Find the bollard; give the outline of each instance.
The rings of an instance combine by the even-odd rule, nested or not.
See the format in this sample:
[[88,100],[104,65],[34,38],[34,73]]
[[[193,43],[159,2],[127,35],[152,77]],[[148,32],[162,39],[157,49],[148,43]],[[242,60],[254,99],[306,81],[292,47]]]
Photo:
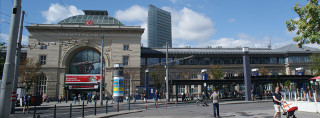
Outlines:
[[82,117],[84,117],[84,102],[83,100],[82,111]]
[[145,104],[146,102],[145,107],[146,111],[147,109],[147,99],[144,101],[146,101]]
[[129,111],[130,109],[130,96],[129,99],[129,103],[128,101],[129,105]]
[[94,111],[94,115],[96,115],[96,100],[95,102]]
[[54,118],[56,118],[56,104],[54,107]]
[[36,107],[35,105],[34,110],[33,118],[36,118]]
[[177,106],[177,102],[175,102],[175,108]]
[[108,98],[106,101],[106,113],[108,113]]
[[70,105],[70,118],[72,117],[72,102]]

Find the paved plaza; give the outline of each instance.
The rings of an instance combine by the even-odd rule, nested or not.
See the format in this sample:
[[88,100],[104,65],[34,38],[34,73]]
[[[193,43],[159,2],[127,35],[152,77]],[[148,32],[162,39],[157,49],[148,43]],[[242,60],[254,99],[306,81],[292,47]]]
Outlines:
[[[120,112],[117,112],[117,108],[115,103],[108,103],[108,113],[105,113],[106,109],[106,105],[102,106],[98,105],[96,113],[98,115],[94,115],[94,103],[85,104],[85,110],[84,114],[86,118],[92,118],[99,117],[104,118],[108,117],[123,118],[128,118],[126,117],[134,118],[138,117],[153,118],[172,118],[182,118],[191,117],[208,118],[213,117],[212,104],[208,104],[211,106],[196,106],[194,102],[184,103],[186,102],[179,102],[176,107],[174,103],[167,104],[166,108],[163,100],[159,103],[158,108],[155,107],[153,102],[149,101],[146,111],[145,109],[145,105],[142,101],[138,101],[135,103],[130,105],[131,110],[128,110],[128,104],[125,102],[120,104]],[[273,118],[274,110],[273,103],[269,100],[266,101],[255,101],[251,102],[241,101],[226,101],[220,103],[220,116],[223,118]],[[65,118],[70,116],[70,102],[66,103],[65,102],[61,103],[51,102],[49,103],[45,103],[37,108],[36,116],[40,116],[40,118],[52,118],[54,111],[53,107],[56,103],[57,107],[57,118]],[[33,117],[33,109],[31,109],[30,113],[23,114],[21,106],[16,110],[16,114],[9,115],[12,118],[29,117]],[[319,118],[320,114],[298,111],[297,110],[296,114],[298,118]],[[82,118],[82,108],[79,104],[73,105],[72,110],[72,117],[77,118]]]

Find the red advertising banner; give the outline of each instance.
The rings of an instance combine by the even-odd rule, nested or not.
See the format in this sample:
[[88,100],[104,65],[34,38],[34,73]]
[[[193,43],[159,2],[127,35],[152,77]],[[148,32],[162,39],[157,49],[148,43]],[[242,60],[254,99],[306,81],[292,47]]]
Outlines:
[[93,21],[91,20],[85,20],[85,25],[93,25]]
[[69,89],[98,89],[99,86],[97,85],[90,85],[86,86],[69,86]]
[[65,83],[67,84],[74,83],[72,84],[77,83],[75,84],[82,83],[96,83],[100,82],[100,74],[66,74],[65,79]]

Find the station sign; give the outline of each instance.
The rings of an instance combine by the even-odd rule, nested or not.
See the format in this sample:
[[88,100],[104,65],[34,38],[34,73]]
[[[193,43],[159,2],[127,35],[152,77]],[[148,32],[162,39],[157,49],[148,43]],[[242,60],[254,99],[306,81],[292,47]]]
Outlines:
[[100,78],[101,78],[100,74],[66,74],[65,79],[65,83],[68,84],[83,84],[87,83],[98,84],[96,83],[100,82]]

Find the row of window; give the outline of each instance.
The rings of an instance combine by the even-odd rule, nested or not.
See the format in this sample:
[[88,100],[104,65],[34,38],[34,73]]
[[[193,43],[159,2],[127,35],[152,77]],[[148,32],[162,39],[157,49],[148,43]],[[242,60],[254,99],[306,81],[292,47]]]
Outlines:
[[[198,85],[187,85],[189,89],[190,92],[188,93],[198,93]],[[186,93],[185,89],[185,85],[177,85],[178,93],[179,94],[181,94]]]
[[[172,61],[172,60],[176,60],[179,58],[168,58],[169,63],[171,60],[172,62],[168,65],[201,65],[220,64],[243,64],[243,59],[240,57],[236,58],[236,57],[232,58],[196,58],[181,60],[176,61]],[[284,58],[276,57],[252,57],[254,58],[250,58],[250,64],[283,64],[285,63],[285,59]],[[164,58],[141,58],[141,65],[153,65],[165,62],[166,59]],[[298,57],[300,58],[294,57],[289,57],[289,61],[290,63],[294,63],[303,62],[303,63],[311,61],[309,57]]]

